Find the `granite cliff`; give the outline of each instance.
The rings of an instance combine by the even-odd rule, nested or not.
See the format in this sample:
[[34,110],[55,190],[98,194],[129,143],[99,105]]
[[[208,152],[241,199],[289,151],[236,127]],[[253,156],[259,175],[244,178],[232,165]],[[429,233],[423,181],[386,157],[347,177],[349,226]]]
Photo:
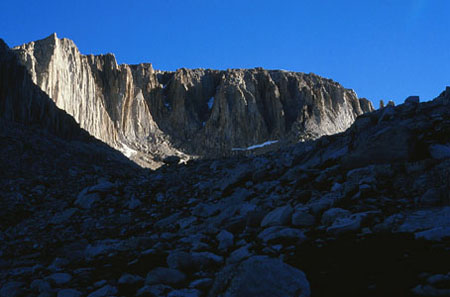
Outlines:
[[174,72],[155,70],[151,64],[127,65],[118,65],[114,55],[110,54],[94,56],[81,54],[72,40],[59,38],[54,34],[44,39],[14,48],[33,80],[58,106],[72,116],[90,134],[119,150],[141,165],[158,168],[163,157],[177,155],[184,158],[227,156],[255,145],[272,141],[272,147],[315,138],[344,131],[352,124],[357,116],[374,110],[369,100],[358,99],[354,91],[344,88],[336,82],[311,74],[255,69],[230,69],[225,71],[198,69],[179,69]]

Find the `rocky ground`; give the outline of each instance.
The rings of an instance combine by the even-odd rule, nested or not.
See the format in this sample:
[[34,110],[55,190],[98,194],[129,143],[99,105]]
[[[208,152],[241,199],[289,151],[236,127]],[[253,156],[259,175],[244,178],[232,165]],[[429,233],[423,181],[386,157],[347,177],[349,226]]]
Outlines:
[[123,159],[115,152],[97,144],[63,140],[44,132],[8,122],[0,124],[1,203],[0,218],[0,297],[26,296],[89,297],[112,296],[377,296],[450,296],[450,143],[450,87],[436,100],[420,104],[412,100],[396,107],[391,106],[359,117],[351,128],[345,132],[259,156],[235,157],[225,159],[191,161],[186,164],[165,166],[155,171],[140,169]]

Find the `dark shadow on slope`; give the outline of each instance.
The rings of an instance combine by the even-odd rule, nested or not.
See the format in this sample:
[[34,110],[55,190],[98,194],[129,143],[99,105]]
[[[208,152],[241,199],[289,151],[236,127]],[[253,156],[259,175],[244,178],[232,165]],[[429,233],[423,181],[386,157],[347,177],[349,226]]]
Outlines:
[[446,274],[448,270],[448,261],[442,261],[448,258],[448,242],[438,244],[421,240],[416,240],[412,235],[394,234],[377,234],[361,240],[354,237],[341,238],[322,247],[318,247],[313,243],[306,244],[298,248],[293,256],[288,258],[287,262],[302,269],[306,274],[310,283],[313,296],[346,296],[350,297],[369,296],[416,296],[410,291],[421,282],[420,275],[428,273],[441,273]]

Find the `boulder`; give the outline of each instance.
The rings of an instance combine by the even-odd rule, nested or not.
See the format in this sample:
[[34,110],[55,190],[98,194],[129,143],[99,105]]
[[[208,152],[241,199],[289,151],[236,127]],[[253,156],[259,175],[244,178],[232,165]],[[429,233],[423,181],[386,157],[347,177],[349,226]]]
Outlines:
[[221,230],[216,237],[219,242],[219,247],[218,245],[219,250],[226,251],[232,246],[234,242],[234,238],[233,234],[225,230]]
[[173,286],[178,286],[185,281],[186,275],[180,271],[175,269],[168,268],[162,267],[157,267],[150,271],[147,275],[145,283],[148,285],[154,285],[161,284]]
[[290,223],[292,214],[293,213],[293,209],[290,205],[286,205],[275,209],[267,214],[264,218],[261,223],[261,227],[280,226],[286,225]]
[[308,211],[301,210],[297,210],[293,213],[292,218],[292,224],[293,226],[302,227],[309,227],[314,225],[316,221],[315,217],[307,212]]
[[363,216],[359,214],[355,214],[348,217],[340,217],[335,220],[331,226],[327,228],[327,232],[337,235],[344,233],[357,231],[361,228],[361,224]]
[[66,273],[54,273],[49,276],[48,279],[50,281],[54,284],[58,286],[60,286],[68,283],[71,281],[72,277],[70,274]]
[[217,277],[212,289],[209,293],[209,297],[217,296],[228,297],[247,297],[251,296],[266,297],[307,297],[311,295],[309,283],[303,272],[285,263],[278,259],[273,259],[263,256],[254,256],[244,261],[238,265],[230,265],[224,268],[222,272]]
[[168,297],[199,297],[202,295],[201,291],[200,291],[196,289],[182,289],[178,290],[175,290],[170,292],[167,296]]
[[429,152],[432,158],[440,160],[450,158],[450,144],[433,144],[429,146]]
[[81,297],[83,294],[77,290],[73,289],[63,289],[59,291],[58,292],[57,297]]
[[273,226],[275,227],[270,227],[264,230],[258,234],[258,238],[262,240],[263,242],[268,243],[275,243],[287,241],[287,242],[299,244],[305,240],[306,240],[306,236],[304,234],[302,230],[298,229],[283,227],[277,226]]
[[331,208],[324,212],[321,219],[321,223],[324,225],[328,226],[332,224],[336,219],[344,217],[347,217],[351,215],[351,212],[347,210],[339,208]]
[[25,284],[22,282],[12,281],[4,284],[0,289],[0,297],[19,297],[24,296],[25,290]]
[[101,288],[89,294],[87,297],[104,297],[113,296],[117,294],[118,292],[117,288],[114,287],[110,285],[106,285]]

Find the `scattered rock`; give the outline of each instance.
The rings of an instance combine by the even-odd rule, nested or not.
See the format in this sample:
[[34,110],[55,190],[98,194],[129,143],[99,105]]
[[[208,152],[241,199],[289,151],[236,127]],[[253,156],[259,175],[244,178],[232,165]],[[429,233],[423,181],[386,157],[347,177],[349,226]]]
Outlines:
[[83,294],[77,290],[73,289],[63,289],[59,291],[58,292],[57,297],[81,297]]
[[66,273],[54,273],[48,277],[48,281],[49,280],[54,284],[58,286],[64,285],[68,283],[72,280],[72,276],[70,274]]
[[199,290],[195,289],[183,289],[179,290],[172,291],[166,296],[171,297],[199,297],[201,296],[201,292]]
[[110,285],[106,285],[101,288],[89,294],[87,297],[102,297],[113,296],[118,293],[118,290],[114,287]]
[[309,214],[307,210],[303,209],[304,210],[297,210],[293,213],[292,218],[292,224],[293,226],[302,227],[309,227],[314,225],[316,221],[316,219],[313,215]]
[[148,273],[145,282],[148,285],[154,285],[161,284],[174,286],[178,286],[184,282],[186,278],[185,274],[178,270],[162,267],[157,267]]
[[321,219],[321,223],[326,226],[328,226],[332,224],[336,219],[341,218],[347,217],[351,215],[351,212],[347,210],[339,208],[331,208],[324,212]]
[[13,282],[8,282],[3,285],[0,290],[0,297],[19,297],[24,296],[25,292],[25,285],[23,282],[11,281]]
[[270,227],[264,230],[258,234],[258,238],[262,240],[263,242],[268,243],[275,243],[283,241],[293,242],[294,243],[299,244],[304,241],[306,237],[302,231],[298,229],[282,227],[278,226],[273,226],[275,227]]
[[227,251],[233,244],[234,240],[234,238],[233,234],[225,230],[223,230],[217,235],[217,239],[219,242],[219,246],[218,248],[223,251]]
[[450,144],[433,144],[429,146],[429,152],[432,157],[439,160],[446,159],[450,158]]
[[302,271],[286,264],[279,260],[261,256],[255,256],[246,260],[237,266],[229,266],[224,269],[218,277],[209,296],[216,296],[223,290],[223,297],[257,296],[264,297],[282,296],[287,297],[306,297],[311,295],[310,287],[305,275]]
[[293,212],[293,208],[289,205],[285,205],[287,206],[280,207],[272,211],[265,216],[261,223],[261,227],[280,226],[286,225],[290,223],[292,214]]

